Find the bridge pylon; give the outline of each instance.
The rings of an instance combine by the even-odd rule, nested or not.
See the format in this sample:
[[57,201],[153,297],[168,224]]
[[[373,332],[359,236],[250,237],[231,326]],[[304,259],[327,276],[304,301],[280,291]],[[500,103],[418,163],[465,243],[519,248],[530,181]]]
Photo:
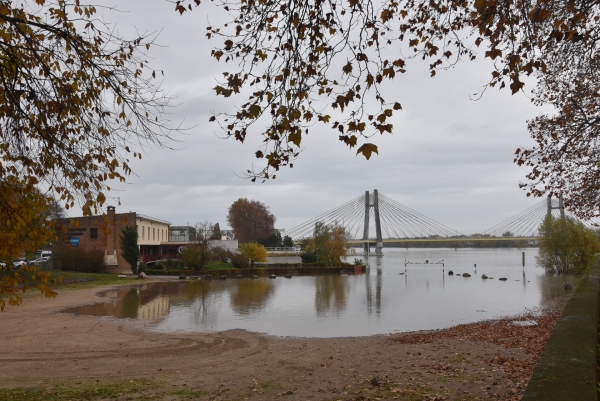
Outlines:
[[379,204],[379,198],[378,191],[376,188],[373,192],[373,196],[370,195],[369,191],[365,191],[365,204],[364,225],[363,240],[365,241],[364,246],[365,253],[370,245],[369,244],[369,233],[370,213],[370,209],[373,208],[374,212],[375,223],[376,233],[376,249],[375,253],[381,256],[383,247],[383,241],[381,228]]
[[559,205],[557,206],[552,206],[552,198],[549,196],[547,199],[547,215],[551,215],[553,209],[559,209],[561,218],[564,219],[565,217],[563,198],[562,194],[560,194],[558,199],[559,201]]

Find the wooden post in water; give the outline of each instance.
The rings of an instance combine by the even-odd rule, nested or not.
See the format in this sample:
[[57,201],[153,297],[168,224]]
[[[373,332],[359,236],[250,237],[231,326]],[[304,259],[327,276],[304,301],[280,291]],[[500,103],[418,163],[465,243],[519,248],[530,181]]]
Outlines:
[[525,264],[525,253],[526,252],[522,251],[522,265],[524,268]]

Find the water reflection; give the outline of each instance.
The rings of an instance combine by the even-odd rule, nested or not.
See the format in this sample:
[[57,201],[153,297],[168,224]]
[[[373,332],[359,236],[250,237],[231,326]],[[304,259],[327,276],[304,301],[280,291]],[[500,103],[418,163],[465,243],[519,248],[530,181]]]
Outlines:
[[270,285],[267,280],[246,280],[242,281],[238,281],[229,292],[231,307],[238,315],[247,315],[265,308],[269,299],[275,294],[275,287]]
[[331,275],[326,276],[319,276],[315,277],[315,311],[318,317],[326,316],[331,312],[339,315],[345,310],[347,303],[347,297],[349,292],[348,285],[348,280],[347,276]]
[[[240,328],[280,335],[331,337],[378,334],[399,331],[436,329],[469,322],[520,313],[526,309],[543,305],[565,294],[562,285],[566,281],[576,285],[579,277],[548,275],[541,269],[521,266],[521,252],[515,249],[491,250],[445,250],[441,249],[415,250],[387,250],[385,255],[368,257],[372,267],[370,274],[342,276],[338,275],[294,277],[290,279],[269,280],[265,278],[221,281],[174,281],[110,290],[105,293],[106,302],[69,309],[70,313],[143,320],[155,331],[204,331]],[[405,268],[404,259],[419,261],[445,259],[445,269],[438,265],[420,264]],[[471,277],[457,276],[464,272],[473,273],[476,261],[478,274]],[[497,278],[493,280],[482,280],[481,274]],[[446,275],[449,270],[455,271],[454,277]],[[507,277],[508,281],[499,281],[499,277]]]

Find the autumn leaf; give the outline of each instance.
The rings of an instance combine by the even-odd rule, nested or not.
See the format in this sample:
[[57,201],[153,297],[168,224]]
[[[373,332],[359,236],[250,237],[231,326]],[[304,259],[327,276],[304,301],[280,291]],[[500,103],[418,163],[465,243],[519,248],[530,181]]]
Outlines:
[[298,147],[299,147],[301,142],[302,136],[301,132],[297,131],[294,132],[289,134],[288,137],[288,142],[291,142]]
[[378,154],[378,147],[375,145],[370,143],[366,143],[359,147],[356,154],[362,153],[367,160],[369,160],[373,152]]

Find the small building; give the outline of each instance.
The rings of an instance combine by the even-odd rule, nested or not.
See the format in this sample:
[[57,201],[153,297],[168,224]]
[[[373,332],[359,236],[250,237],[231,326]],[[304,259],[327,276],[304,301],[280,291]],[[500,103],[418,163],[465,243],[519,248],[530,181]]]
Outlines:
[[196,241],[197,237],[197,233],[195,227],[189,226],[171,226],[169,229],[169,235],[168,242],[187,242]]
[[120,244],[120,238],[121,230],[129,225],[137,228],[139,249],[151,254],[160,252],[160,244],[168,240],[170,222],[133,212],[125,213],[116,213],[115,206],[108,206],[106,215],[57,219],[57,230],[59,237],[59,243],[82,248],[86,250],[104,250],[104,263],[108,269],[115,271],[130,271],[130,266],[121,255]]

